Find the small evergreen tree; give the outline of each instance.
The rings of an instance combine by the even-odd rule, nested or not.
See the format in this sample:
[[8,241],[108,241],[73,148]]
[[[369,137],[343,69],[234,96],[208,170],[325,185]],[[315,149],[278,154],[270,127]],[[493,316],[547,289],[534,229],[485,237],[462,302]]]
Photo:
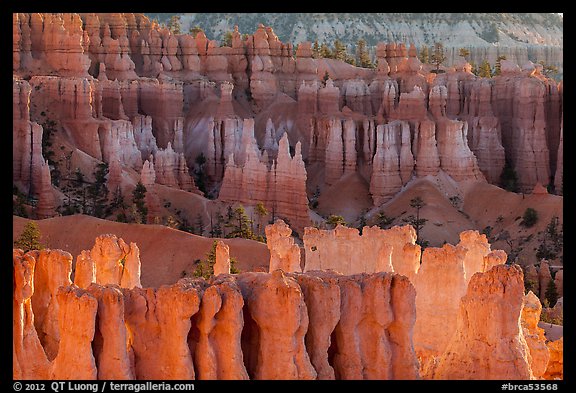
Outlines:
[[106,178],[109,171],[108,163],[99,163],[93,173],[95,181],[87,186],[87,193],[91,206],[88,212],[92,215],[99,218],[104,218],[109,211],[107,204],[108,196],[108,189],[106,183]]
[[[207,280],[214,275],[214,265],[216,262],[216,253],[217,241],[214,241],[210,251],[206,254],[206,258],[204,260],[198,261],[197,266],[193,273],[193,277],[202,277]],[[231,257],[230,260],[230,273],[235,274],[240,273],[239,269],[236,266],[237,261]]]
[[327,70],[326,70],[322,79],[323,86],[325,87],[326,85],[327,80],[331,77],[330,76]]
[[41,234],[37,224],[33,221],[29,221],[24,227],[22,232],[16,241],[15,240],[12,247],[17,248],[24,250],[25,253],[31,250],[40,250],[45,247],[40,243]]
[[330,229],[334,229],[337,225],[341,225],[346,226],[347,224],[343,216],[339,215],[330,215],[326,221],[326,224],[331,226],[332,228]]
[[262,218],[268,215],[269,213],[262,202],[258,202],[256,206],[255,211],[258,217],[257,229],[257,233],[258,235],[262,235],[261,230],[261,226]]
[[193,171],[194,178],[195,184],[200,191],[206,195],[208,195],[207,190],[207,184],[208,178],[205,171],[205,167],[206,159],[205,155],[201,152],[195,159],[195,167]]
[[508,160],[506,160],[505,165],[501,174],[500,179],[500,186],[504,189],[508,191],[517,193],[519,190],[517,173],[516,172]]
[[333,54],[330,48],[324,43],[322,43],[320,49],[320,57],[323,58],[334,58]]
[[334,48],[333,57],[337,60],[345,61],[347,54],[346,47],[341,41],[337,39],[334,43]]
[[366,42],[364,39],[360,39],[357,43],[356,53],[357,57],[357,64],[364,68],[373,68],[373,64],[371,60],[366,46]]
[[252,220],[249,219],[245,211],[244,207],[241,205],[235,209],[232,218],[227,225],[229,227],[232,229],[227,236],[229,238],[234,238],[238,237],[248,239],[256,240],[256,237],[251,229]]
[[436,67],[436,73],[438,73],[440,69],[440,65],[446,60],[446,56],[445,56],[443,44],[439,42],[434,43],[434,48],[432,53],[430,57],[431,63],[435,65]]
[[501,62],[502,60],[506,60],[506,56],[502,55],[498,56],[495,64],[495,68],[494,75],[500,75],[501,73]]
[[376,218],[376,224],[379,228],[384,229],[388,229],[392,223],[393,222],[393,218],[389,218],[384,212],[379,212]]
[[535,225],[538,220],[538,214],[536,210],[532,208],[527,208],[524,213],[523,216],[522,220],[520,224],[526,227],[531,227]]
[[556,74],[558,73],[558,68],[555,66],[547,64],[543,61],[540,61],[539,64],[542,65],[543,68],[541,73],[547,77],[551,77]]
[[181,34],[180,16],[176,15],[173,15],[170,19],[167,25],[168,29],[174,34]]
[[320,46],[317,39],[315,41],[312,47],[312,57],[316,59],[320,58],[321,56]]
[[470,54],[470,50],[466,48],[460,48],[459,51],[459,56],[464,57],[468,62],[468,57]]
[[211,229],[209,232],[211,237],[221,237],[223,234],[224,217],[221,213],[219,209],[216,214],[216,217],[215,222],[212,222],[212,215],[211,218]]
[[233,36],[231,31],[228,31],[224,33],[222,41],[221,46],[226,47],[232,47],[232,42]]
[[484,60],[479,67],[478,72],[478,76],[482,77],[489,78],[492,76],[492,72],[491,67],[488,61],[486,60]]
[[145,202],[145,197],[147,190],[145,186],[139,181],[133,191],[133,204],[135,205],[136,211],[142,223],[146,223],[147,219],[148,209]]
[[550,279],[548,283],[545,293],[545,297],[548,302],[549,306],[552,307],[555,305],[558,299],[558,294],[556,285],[554,280]]
[[195,220],[193,231],[194,234],[201,235],[203,234],[205,226],[204,223],[202,216],[200,213],[197,213]]
[[410,200],[410,206],[416,209],[416,217],[410,216],[408,218],[408,222],[415,228],[416,232],[417,240],[417,244],[423,245],[422,240],[420,237],[420,231],[428,220],[426,219],[420,218],[420,209],[426,205],[422,198],[420,196],[416,196],[416,197]]
[[189,29],[189,33],[194,37],[192,38],[196,38],[196,36],[199,32],[203,32],[203,29],[198,26],[194,26]]
[[424,45],[420,51],[418,56],[420,61],[424,64],[428,64],[430,60],[429,50],[428,46]]

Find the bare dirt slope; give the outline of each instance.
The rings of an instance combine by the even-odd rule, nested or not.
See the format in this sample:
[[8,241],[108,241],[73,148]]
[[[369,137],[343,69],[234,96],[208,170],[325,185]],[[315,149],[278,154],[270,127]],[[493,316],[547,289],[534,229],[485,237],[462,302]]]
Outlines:
[[[84,215],[73,215],[36,221],[42,234],[41,242],[48,247],[62,249],[71,253],[75,261],[77,255],[83,250],[92,248],[96,237],[101,234],[112,233],[122,238],[127,242],[134,242],[139,246],[142,266],[141,273],[141,282],[144,287],[157,287],[161,285],[174,283],[184,275],[184,271],[188,277],[194,269],[194,261],[198,259],[204,259],[211,247],[214,239],[198,236],[159,225],[127,224],[104,220]],[[265,244],[250,240],[242,239],[223,239],[225,243],[229,245],[231,256],[237,260],[237,267],[242,271],[252,270],[260,266],[268,266],[269,260],[269,252]],[[28,220],[17,216],[13,216],[13,239],[17,238]]]

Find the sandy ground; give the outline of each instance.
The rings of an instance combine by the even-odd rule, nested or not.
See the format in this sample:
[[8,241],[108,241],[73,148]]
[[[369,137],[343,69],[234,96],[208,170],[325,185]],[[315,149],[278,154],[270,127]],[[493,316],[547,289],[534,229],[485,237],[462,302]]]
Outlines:
[[[139,246],[142,266],[141,282],[144,287],[157,287],[161,285],[173,283],[185,275],[190,276],[196,259],[204,259],[211,247],[214,239],[198,236],[159,225],[128,224],[109,221],[83,215],[57,217],[36,221],[42,234],[41,242],[49,248],[60,249],[70,252],[75,260],[81,250],[88,250],[93,247],[95,238],[99,235],[109,233],[114,234],[128,242],[134,242]],[[269,252],[265,244],[250,240],[242,239],[223,239],[225,243],[229,245],[231,257],[236,258],[238,268],[242,271],[252,270],[260,266],[268,267]],[[14,215],[13,220],[13,239],[17,238],[28,220]]]

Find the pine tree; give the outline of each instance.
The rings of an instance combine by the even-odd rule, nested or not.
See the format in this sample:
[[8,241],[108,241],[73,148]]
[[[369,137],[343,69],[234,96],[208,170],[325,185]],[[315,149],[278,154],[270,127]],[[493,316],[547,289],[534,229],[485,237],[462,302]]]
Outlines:
[[429,50],[428,46],[424,45],[420,51],[419,56],[419,60],[424,64],[428,64],[430,60],[429,51]]
[[417,244],[421,244],[420,245],[428,244],[419,237],[420,231],[428,220],[426,219],[420,218],[420,209],[426,205],[422,198],[420,196],[416,196],[416,197],[410,200],[410,206],[416,209],[416,217],[410,216],[408,218],[408,222],[415,228],[417,239]]
[[488,61],[486,60],[485,59],[479,67],[478,72],[478,76],[488,78],[490,78],[492,75],[491,67]]
[[315,40],[315,41],[312,47],[312,57],[315,59],[317,59],[321,57],[320,44],[319,46],[318,40]]
[[372,68],[373,64],[370,58],[368,51],[366,47],[366,42],[364,39],[360,39],[357,43],[356,53],[357,57],[357,64],[364,68]]
[[388,229],[391,224],[392,224],[393,220],[393,218],[389,218],[384,212],[379,212],[376,218],[376,224],[379,228],[384,229]]
[[202,216],[199,212],[196,216],[193,231],[193,233],[198,235],[202,235],[204,231],[205,226],[204,223]]
[[233,230],[225,237],[232,238],[242,238],[256,240],[256,237],[251,229],[252,220],[249,219],[245,211],[244,207],[241,205],[235,209],[233,216],[230,220],[227,226]]
[[[216,262],[216,253],[217,241],[214,241],[212,246],[210,250],[206,255],[206,259],[199,261],[197,266],[193,273],[193,276],[198,277],[202,277],[207,280],[214,275],[214,265]],[[231,257],[230,260],[230,273],[235,274],[240,273],[239,269],[236,266],[237,261]]]
[[550,279],[548,283],[545,293],[545,297],[549,304],[551,308],[555,305],[558,299],[558,294],[556,285],[554,280]]
[[459,51],[459,56],[464,57],[467,61],[468,59],[468,55],[469,57],[470,53],[469,49],[465,48],[460,48]]
[[109,212],[109,207],[107,206],[108,194],[109,192],[106,184],[109,168],[107,163],[99,163],[96,168],[93,174],[95,181],[87,186],[87,193],[91,206],[88,212],[92,215],[99,218],[104,218]]
[[333,230],[337,225],[341,225],[346,226],[347,224],[343,216],[339,215],[330,215],[326,221],[326,224],[331,226]]
[[434,49],[430,57],[431,63],[435,65],[436,65],[436,73],[438,73],[440,65],[446,60],[446,56],[445,56],[443,44],[437,41],[434,45]]
[[334,58],[337,60],[345,61],[347,56],[346,50],[346,46],[339,40],[337,38],[334,43]]
[[226,33],[225,31],[222,41],[221,46],[226,47],[232,47],[232,40],[233,36],[231,31],[227,31]]
[[258,202],[255,209],[256,213],[258,216],[257,231],[257,235],[261,235],[261,226],[262,218],[269,214],[268,210],[267,210],[262,202]]
[[40,250],[45,247],[40,243],[41,234],[39,229],[36,223],[30,220],[24,227],[22,232],[16,241],[15,240],[12,247],[17,248],[24,250],[25,253],[31,250]]
[[203,29],[198,26],[194,26],[189,29],[189,33],[194,37],[192,38],[196,38],[196,36],[199,32],[203,32]]
[[211,237],[221,237],[223,234],[224,217],[221,213],[219,209],[216,214],[216,218],[214,223],[212,220],[212,215],[211,218],[211,229],[209,232]]
[[506,56],[502,55],[499,55],[497,59],[495,65],[495,70],[494,75],[500,75],[501,73],[501,62],[502,60],[506,60]]
[[181,34],[180,16],[176,15],[173,15],[170,19],[167,25],[168,29],[174,34]]
[[323,58],[333,58],[333,54],[330,48],[324,43],[322,43],[320,49],[320,57]]
[[325,87],[326,85],[327,80],[331,77],[330,76],[327,70],[326,70],[324,75],[322,79],[323,86]]
[[145,186],[139,181],[133,191],[133,202],[136,208],[136,212],[141,220],[142,223],[146,223],[147,219],[148,209],[145,202],[145,197],[147,190]]

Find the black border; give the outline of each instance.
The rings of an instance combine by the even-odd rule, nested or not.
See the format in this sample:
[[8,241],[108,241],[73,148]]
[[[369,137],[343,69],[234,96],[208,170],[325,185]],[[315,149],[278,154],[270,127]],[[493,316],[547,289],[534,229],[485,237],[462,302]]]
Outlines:
[[[289,12],[352,12],[356,13],[373,12],[487,12],[501,12],[522,10],[537,11],[566,11],[568,2],[557,2],[553,4],[518,2],[487,3],[483,2],[462,2],[452,3],[432,1],[422,3],[382,2],[378,1],[344,2],[333,1],[329,3],[273,0],[262,2],[239,0],[232,2],[215,1],[159,2],[151,3],[101,0],[72,3],[52,0],[48,2],[16,1],[7,1],[2,4],[2,41],[5,68],[11,58],[12,42],[7,38],[12,36],[12,12],[164,12],[168,11],[179,12]],[[382,389],[436,389],[444,391],[459,391],[478,388],[484,391],[502,391],[501,384],[509,382],[517,385],[531,383],[550,383],[554,381],[426,381],[415,381],[191,381],[181,381],[194,383],[196,392],[222,388],[257,390],[267,390],[280,387],[312,390],[346,388],[377,390]],[[570,386],[574,387],[574,376],[571,370],[576,370],[573,360],[574,330],[573,319],[574,297],[570,283],[573,279],[573,250],[566,241],[566,255],[564,292],[568,295],[565,307],[564,325],[569,333],[564,339],[564,381],[557,381],[559,390],[563,390]],[[3,334],[1,358],[7,362],[0,369],[0,391],[13,391],[12,368],[8,357],[11,335]],[[11,316],[10,286],[6,283],[0,286],[3,292],[0,303],[3,308],[1,315]],[[11,256],[9,244],[0,248],[4,254],[1,277],[8,282],[12,274],[9,262]],[[566,167],[564,194],[568,201],[573,201],[572,166]],[[568,130],[564,135],[564,146],[572,146],[573,130],[571,116],[565,116],[564,127]],[[569,216],[564,209],[564,232],[567,239],[571,238],[573,222],[576,217],[572,212]],[[6,191],[6,200],[2,218],[12,234],[12,217],[6,208],[13,201]],[[1,154],[6,162],[0,168],[8,173],[12,168],[11,149],[8,154]],[[11,81],[6,73],[2,92],[7,96],[12,97]],[[564,80],[564,91],[572,93],[564,96],[564,107],[573,93],[570,87],[570,78]],[[572,14],[564,12],[565,24],[570,29],[574,20]],[[564,60],[565,75],[569,75],[574,63]],[[572,39],[568,39],[563,52],[573,53],[569,48]],[[3,233],[2,238],[8,244],[8,236]],[[12,118],[6,110],[6,116]],[[8,106],[6,99],[3,106]],[[12,133],[5,129],[4,133]],[[7,144],[3,148],[10,149]]]

